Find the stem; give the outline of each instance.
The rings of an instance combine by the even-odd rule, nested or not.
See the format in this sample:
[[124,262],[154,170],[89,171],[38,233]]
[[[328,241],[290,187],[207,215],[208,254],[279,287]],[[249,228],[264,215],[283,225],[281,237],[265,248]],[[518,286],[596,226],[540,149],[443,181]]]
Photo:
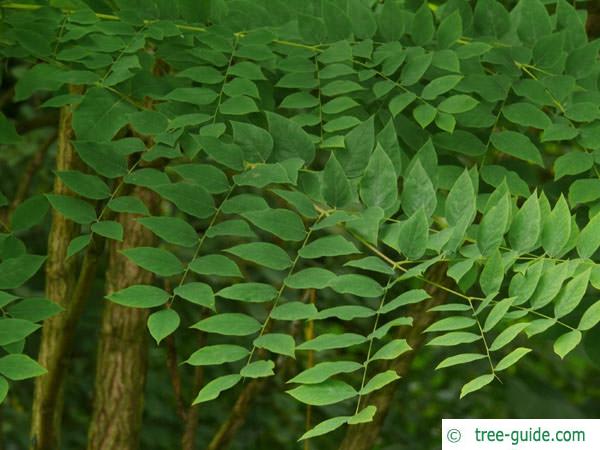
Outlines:
[[[257,339],[264,335],[268,325],[271,318],[272,311],[276,308],[281,297],[286,287],[285,283],[283,280],[282,282],[272,306],[260,330],[259,335]],[[312,226],[308,231],[303,242],[298,250],[290,268],[286,276],[286,278],[292,275],[299,260],[300,256],[299,252],[305,247],[309,240],[313,231]],[[253,343],[250,353],[244,368],[246,368],[251,362],[256,349],[256,347]],[[318,223],[323,216],[321,213],[318,218],[314,222],[315,224]]]

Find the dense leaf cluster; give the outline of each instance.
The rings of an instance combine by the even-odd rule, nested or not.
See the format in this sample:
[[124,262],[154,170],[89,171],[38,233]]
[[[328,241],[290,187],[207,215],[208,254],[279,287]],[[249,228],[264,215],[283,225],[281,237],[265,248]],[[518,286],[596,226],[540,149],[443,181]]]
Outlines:
[[[315,351],[317,363],[289,379],[288,394],[304,404],[322,406],[353,399],[349,414],[324,421],[302,436],[308,438],[372,419],[376,409],[362,398],[399,378],[395,371],[377,371],[378,361],[394,359],[412,350],[406,340],[394,337],[398,328],[412,326],[406,309],[427,300],[428,270],[444,264],[455,286],[439,286],[450,294],[448,302],[434,308],[441,316],[424,332],[432,335],[427,344],[452,350],[437,368],[479,361],[480,375],[464,384],[461,397],[486,386],[532,350],[522,338],[561,329],[553,348],[564,358],[600,320],[600,303],[581,303],[590,286],[600,290],[600,268],[593,259],[600,245],[600,180],[597,165],[600,142],[599,41],[587,42],[582,15],[566,1],[521,0],[509,13],[497,0],[452,0],[433,10],[427,3],[387,1],[373,9],[367,1],[353,0],[313,2],[209,2],[210,8],[197,11],[183,6],[176,14],[212,23],[206,27],[193,26],[157,7],[155,20],[142,9],[123,8],[116,17],[81,8],[67,11],[49,7],[3,8],[2,56],[28,62],[16,84],[14,101],[42,98],[41,108],[73,108],[73,141],[82,169],[56,172],[71,194],[36,196],[19,205],[0,240],[0,343],[7,352],[0,360],[0,393],[6,395],[8,381],[40,375],[44,370],[22,351],[24,339],[39,328],[38,322],[60,311],[48,299],[19,299],[18,290],[41,268],[45,257],[29,254],[19,235],[42,221],[48,205],[81,227],[81,234],[70,243],[69,258],[80,258],[99,239],[124,240],[117,213],[134,213],[139,223],[161,239],[160,246],[128,248],[122,254],[166,283],[131,286],[108,295],[108,300],[129,307],[153,309],[147,327],[157,343],[186,326],[209,335],[208,344],[185,358],[189,365],[223,365],[223,369],[196,394],[195,403],[213,400],[245,379],[274,376],[283,359]],[[289,326],[301,320],[332,324],[305,341]],[[132,188],[146,188],[162,198],[161,214],[153,216]],[[10,120],[0,115],[1,143],[12,147],[21,141]],[[196,322],[180,313],[184,301],[195,305],[204,317]],[[9,202],[0,194],[0,207]]]

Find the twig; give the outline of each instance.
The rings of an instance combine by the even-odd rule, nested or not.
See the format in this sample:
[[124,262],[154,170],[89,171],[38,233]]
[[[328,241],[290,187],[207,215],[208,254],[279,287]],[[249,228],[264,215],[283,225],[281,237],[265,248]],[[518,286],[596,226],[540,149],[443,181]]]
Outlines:
[[9,209],[10,214],[24,201],[28,193],[34,176],[41,166],[50,147],[55,141],[58,133],[54,132],[44,141],[38,150],[29,161],[25,169],[20,178],[19,184],[18,184],[14,198]]

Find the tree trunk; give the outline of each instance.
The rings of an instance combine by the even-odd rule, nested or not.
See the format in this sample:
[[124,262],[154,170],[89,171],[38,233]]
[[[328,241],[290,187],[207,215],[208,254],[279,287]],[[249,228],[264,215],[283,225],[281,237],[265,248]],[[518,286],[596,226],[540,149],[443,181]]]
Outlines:
[[[138,448],[147,364],[147,336],[146,323],[148,314],[148,310],[123,307],[106,300],[102,317],[100,341],[98,350],[93,411],[88,436],[88,450],[133,450]],[[152,246],[156,243],[154,235],[134,220],[135,216],[128,214],[121,214],[118,219],[124,229],[124,239],[122,243],[111,241],[110,245],[108,269],[106,277],[106,292],[109,294],[135,284],[148,284],[153,281],[153,275],[134,264],[119,252],[123,249],[142,246]],[[138,187],[132,194],[145,201],[151,211],[156,212],[159,200],[155,193]]]
[[[401,329],[398,337],[407,339],[413,350],[396,359],[385,364],[383,370],[395,370],[399,376],[404,377],[408,374],[413,358],[424,344],[425,338],[423,331],[434,322],[436,314],[427,312],[430,308],[444,303],[447,297],[447,292],[429,284],[426,288],[431,297],[428,301],[413,306],[408,314],[413,317],[413,326]],[[338,450],[370,450],[374,448],[384,422],[391,405],[394,401],[394,396],[400,384],[392,383],[367,396],[362,404],[366,406],[373,405],[378,408],[372,422],[349,426],[346,435]],[[449,280],[445,274],[446,268],[443,264],[429,271],[427,278],[438,283],[447,284]]]
[[[32,448],[36,450],[59,449],[60,427],[63,405],[62,395],[67,357],[70,349],[69,343],[72,336],[72,329],[67,326],[69,310],[77,279],[75,258],[66,259],[67,249],[70,242],[76,235],[78,230],[76,225],[57,212],[53,210],[48,245],[48,256],[45,268],[46,274],[45,294],[47,298],[62,306],[65,311],[45,321],[43,325],[38,362],[48,370],[47,374],[36,379],[32,411],[32,425],[31,430]],[[60,112],[56,162],[56,171],[73,169],[76,163],[76,156],[71,144],[72,131],[71,124],[72,112],[69,107],[63,107]],[[66,195],[70,192],[57,176],[55,177],[53,193]]]

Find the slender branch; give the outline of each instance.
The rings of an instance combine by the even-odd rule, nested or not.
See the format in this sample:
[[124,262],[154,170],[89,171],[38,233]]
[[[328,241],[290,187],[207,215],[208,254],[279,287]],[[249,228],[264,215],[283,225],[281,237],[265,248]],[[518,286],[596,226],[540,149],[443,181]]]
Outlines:
[[11,203],[10,210],[11,214],[25,199],[28,193],[34,176],[42,165],[48,151],[52,144],[56,141],[57,133],[54,132],[45,140],[37,151],[29,161],[25,169],[20,178],[13,201]]

